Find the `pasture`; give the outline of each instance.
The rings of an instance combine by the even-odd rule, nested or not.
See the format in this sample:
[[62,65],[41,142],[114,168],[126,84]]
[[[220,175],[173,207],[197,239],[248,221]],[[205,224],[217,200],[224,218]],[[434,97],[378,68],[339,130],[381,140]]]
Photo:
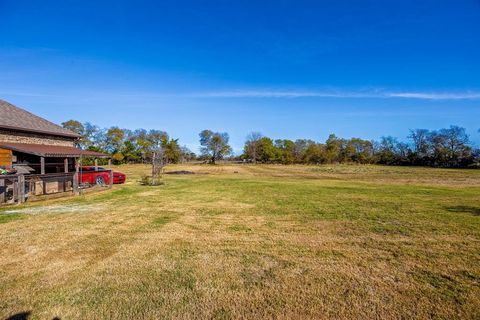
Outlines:
[[47,201],[0,209],[0,319],[27,311],[32,319],[141,319],[178,318],[187,319],[276,318],[397,319],[401,318],[480,319],[480,170],[455,170],[424,168],[347,165],[325,166],[223,165],[170,165],[165,170],[191,170],[195,175],[164,175],[165,185],[155,187],[141,186],[138,181],[150,168],[142,165],[126,165],[115,168],[128,174],[128,182],[109,191]]

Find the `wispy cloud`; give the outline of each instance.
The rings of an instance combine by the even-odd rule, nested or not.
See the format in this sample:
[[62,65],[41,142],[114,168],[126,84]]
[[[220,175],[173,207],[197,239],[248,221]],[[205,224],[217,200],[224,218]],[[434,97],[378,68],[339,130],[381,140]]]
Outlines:
[[330,90],[306,90],[244,89],[237,90],[190,92],[177,92],[173,93],[163,92],[135,92],[97,91],[79,92],[75,91],[59,95],[50,93],[20,92],[16,91],[8,92],[0,92],[0,96],[17,96],[47,98],[58,98],[67,99],[75,97],[79,97],[88,100],[99,100],[121,98],[143,99],[180,98],[274,98],[281,99],[310,98],[318,98],[363,99],[367,98],[374,99],[405,99],[446,101],[449,100],[480,100],[480,91],[434,92],[406,91],[393,91],[378,89],[350,90],[328,89]]
[[322,91],[288,90],[234,90],[232,91],[205,92],[191,95],[195,97],[200,97],[239,98],[294,98],[311,97],[353,98],[372,97],[372,93],[352,92]]
[[424,99],[425,100],[476,100],[480,99],[480,92],[460,92],[456,93],[444,92],[391,92],[386,94],[388,97],[397,98]]
[[322,90],[318,91],[312,90],[243,90],[223,91],[207,92],[191,94],[192,97],[219,98],[306,98],[310,97],[329,98],[376,98],[380,99],[393,98],[416,99],[423,100],[480,100],[480,92],[473,92],[469,91],[463,92],[424,92],[390,91],[375,89],[369,90],[354,91],[331,90]]

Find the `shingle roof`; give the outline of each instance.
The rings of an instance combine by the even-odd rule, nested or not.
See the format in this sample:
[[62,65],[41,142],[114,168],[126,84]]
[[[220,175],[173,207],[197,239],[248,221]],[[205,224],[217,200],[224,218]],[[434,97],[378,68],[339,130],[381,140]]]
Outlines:
[[110,156],[102,153],[92,151],[82,150],[74,147],[60,146],[41,145],[33,144],[9,143],[5,142],[0,142],[0,148],[31,154],[39,156],[50,157],[90,157],[105,158]]
[[0,128],[17,130],[22,131],[47,134],[65,137],[78,138],[79,136],[75,133],[51,122],[35,115],[25,110],[15,106],[5,101],[0,99]]

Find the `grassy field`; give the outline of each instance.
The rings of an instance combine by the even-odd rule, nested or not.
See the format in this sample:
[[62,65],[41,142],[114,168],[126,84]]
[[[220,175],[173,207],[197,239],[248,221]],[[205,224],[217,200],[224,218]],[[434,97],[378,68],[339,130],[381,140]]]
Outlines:
[[31,312],[31,319],[101,319],[105,318],[124,319],[194,318],[203,319],[257,318],[430,319],[480,319],[480,171],[370,166],[233,166],[169,166],[167,170],[193,170],[195,175],[165,175],[165,185],[157,187],[142,187],[137,180],[150,169],[141,165],[116,168],[130,175],[128,183],[109,191],[0,209],[0,319],[22,312]]

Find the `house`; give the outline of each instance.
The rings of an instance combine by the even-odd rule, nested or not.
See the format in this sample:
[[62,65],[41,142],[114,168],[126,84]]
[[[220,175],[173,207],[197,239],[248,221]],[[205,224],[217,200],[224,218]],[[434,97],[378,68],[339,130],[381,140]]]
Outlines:
[[[0,100],[0,168],[6,169],[17,176],[25,176],[29,188],[25,193],[44,194],[49,193],[47,189],[59,192],[73,190],[75,177],[78,166],[78,159],[83,157],[104,158],[109,156],[97,152],[82,150],[75,146],[79,138],[77,134],[5,101]],[[0,175],[0,203],[5,199],[6,187],[5,176]],[[37,181],[43,181],[41,185]],[[48,184],[53,185],[50,189]]]

